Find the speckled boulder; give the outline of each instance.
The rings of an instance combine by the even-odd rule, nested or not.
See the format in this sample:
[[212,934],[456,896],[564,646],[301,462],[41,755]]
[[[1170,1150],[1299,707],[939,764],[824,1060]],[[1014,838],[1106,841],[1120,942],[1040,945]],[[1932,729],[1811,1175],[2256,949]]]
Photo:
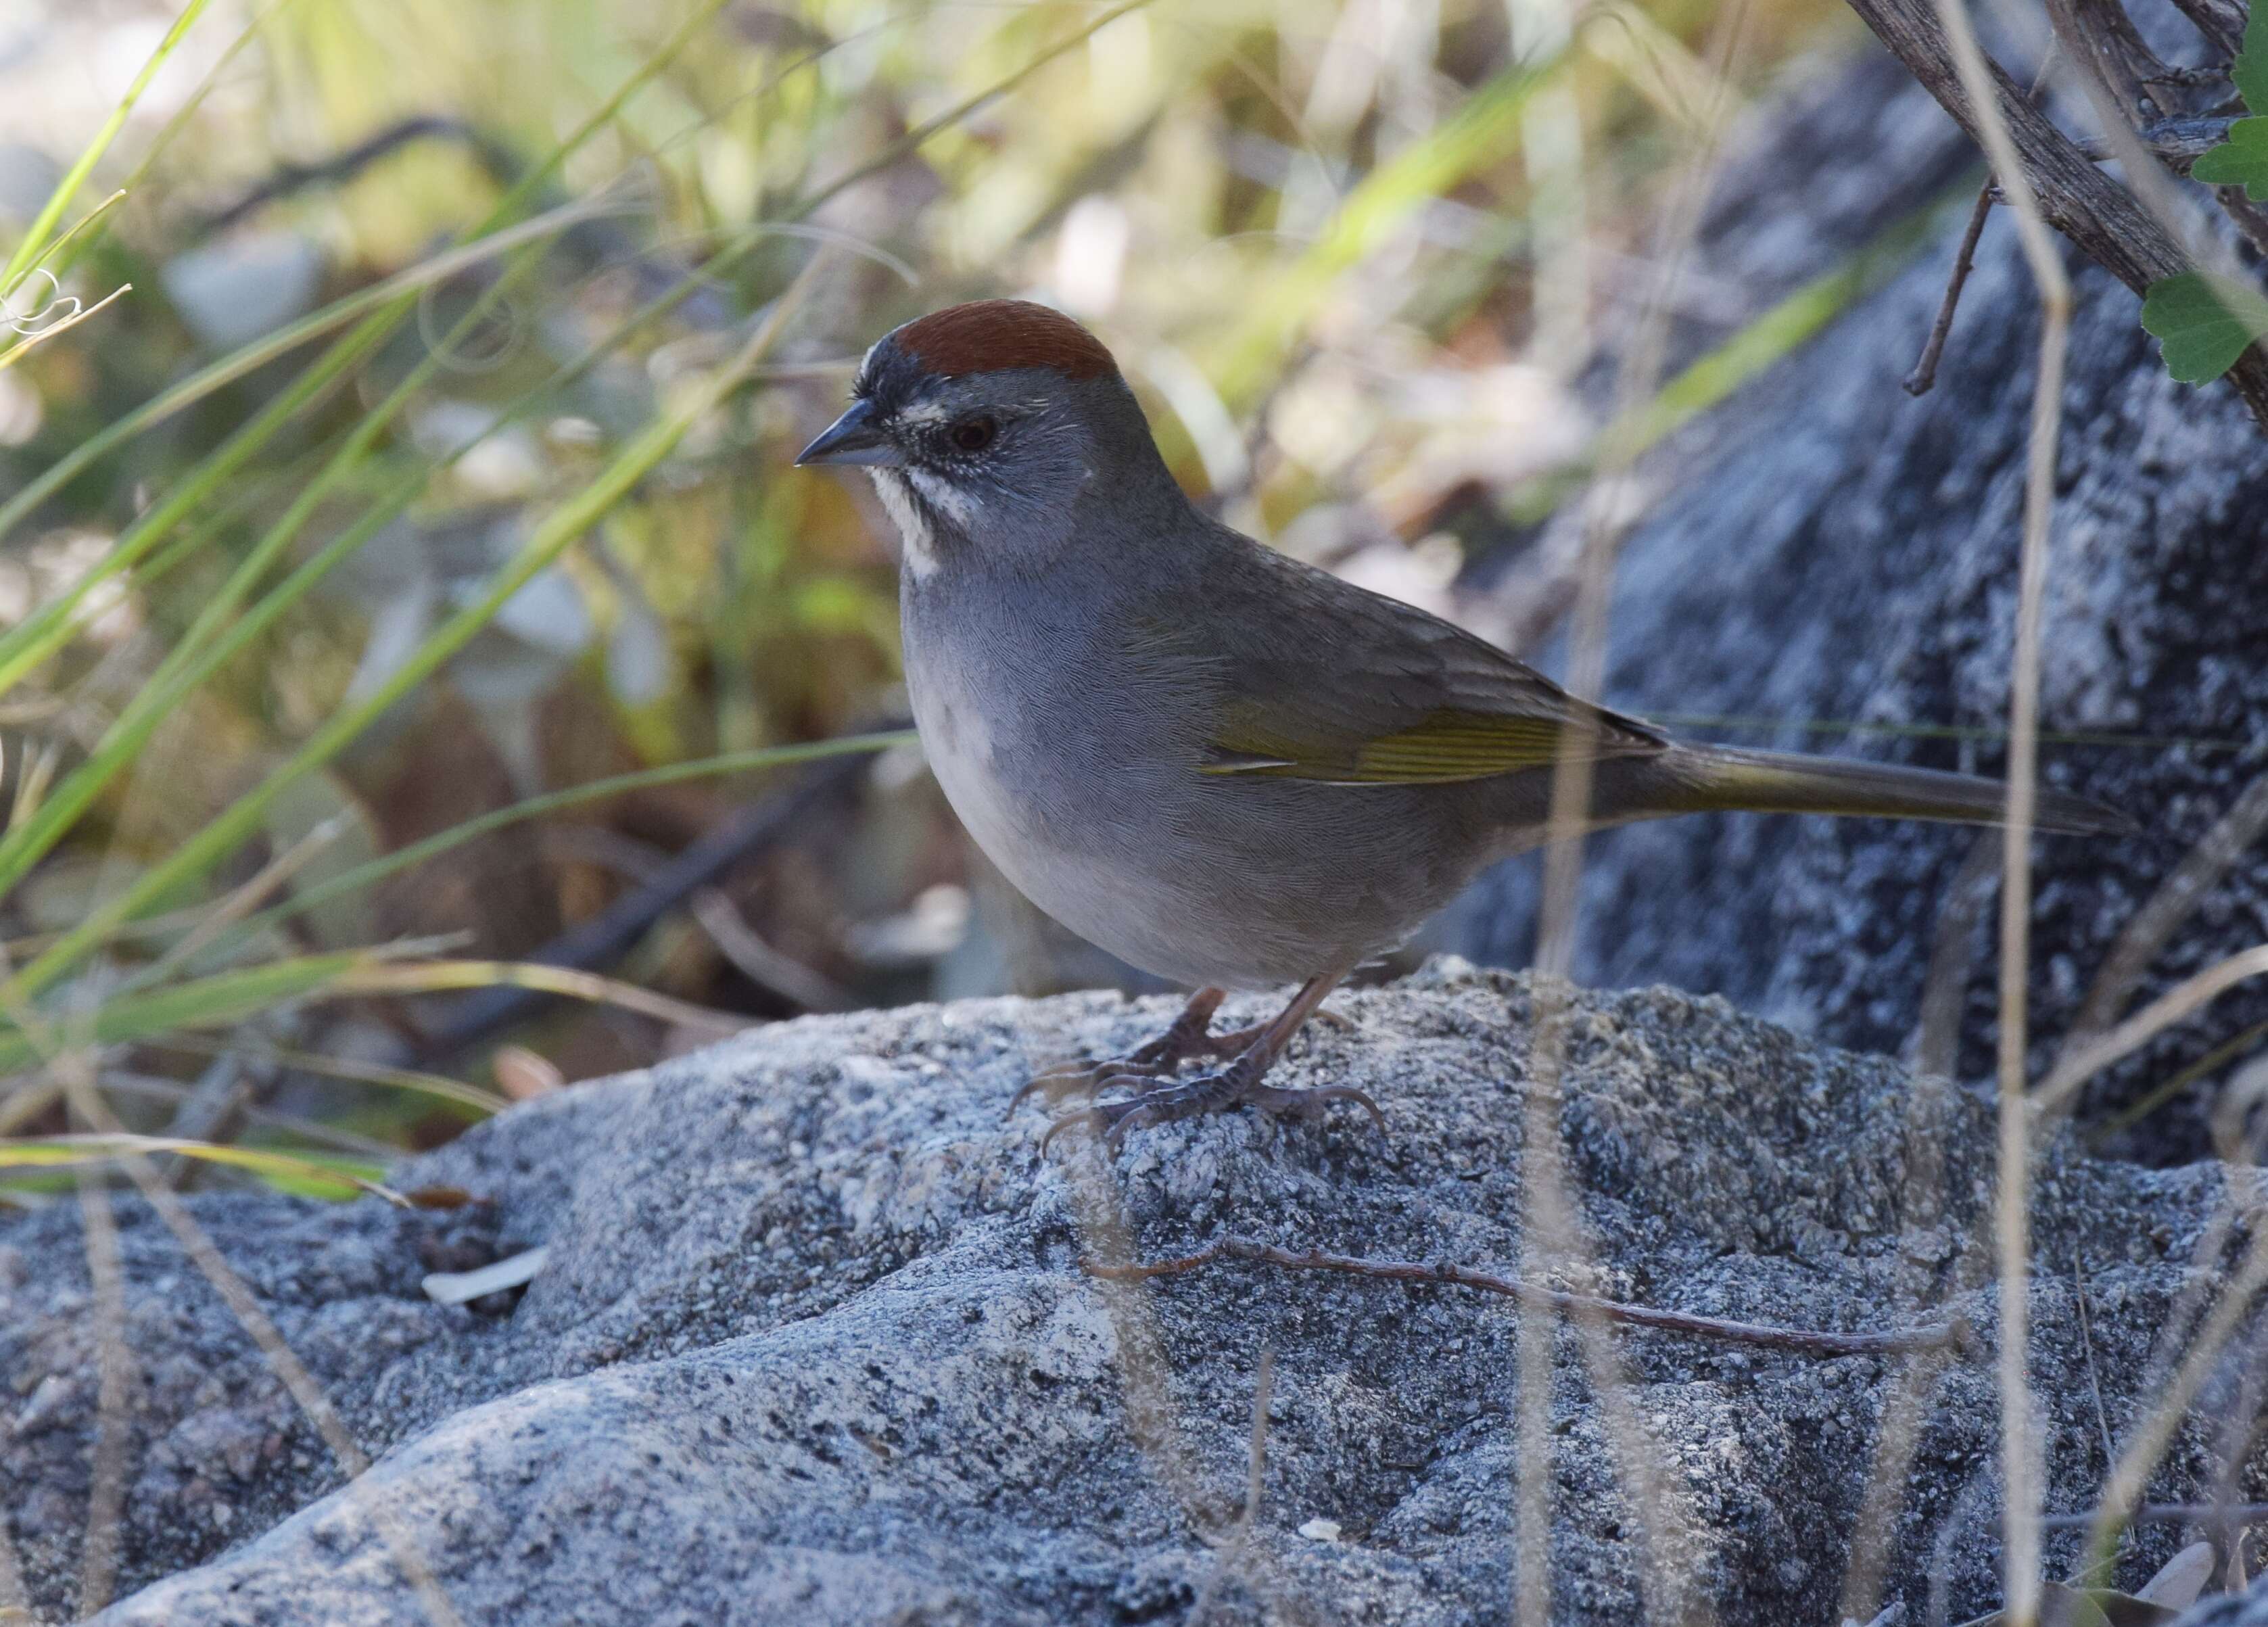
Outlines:
[[[378,1461],[350,1485],[157,1216],[119,1198],[135,1376],[122,1601],[107,1623],[334,1625],[425,1621],[423,1585],[482,1624],[1180,1621],[1211,1584],[1212,1620],[1499,1621],[1513,1583],[1518,1316],[1506,1300],[1467,1291],[1230,1263],[1132,1285],[1098,1282],[1079,1262],[1123,1248],[1156,1260],[1228,1235],[1365,1256],[1516,1270],[1534,986],[1446,961],[1401,984],[1344,998],[1353,1029],[1311,1028],[1286,1078],[1359,1083],[1384,1107],[1390,1141],[1354,1112],[1275,1130],[1244,1114],[1140,1132],[1107,1165],[1084,1142],[1037,1160],[1038,1113],[1001,1113],[1033,1062],[1137,1042],[1171,1010],[1101,996],[967,1004],[796,1022],[516,1108],[399,1174],[403,1185],[455,1185],[481,1201],[444,1214],[253,1196],[197,1197],[189,1206]],[[1991,1115],[1979,1102],[1701,1000],[1660,991],[1576,997],[1559,1098],[1567,1169],[1598,1254],[1563,1285],[1703,1314],[1842,1330],[1889,1328],[1961,1310],[1989,1336],[1992,1293],[1958,1284],[1990,1182]],[[1570,1623],[1665,1620],[1689,1597],[1730,1622],[1830,1620],[1897,1358],[1804,1356],[1649,1331],[1617,1334],[1623,1407],[1609,1409],[1573,1334],[1563,1332],[1551,1400],[1555,1613]],[[2034,1362],[2056,1509],[2085,1507],[2103,1468],[2070,1268],[2082,1271],[2110,1427],[2137,1416],[2153,1342],[2182,1285],[2223,1274],[2250,1222],[2197,1252],[2232,1177],[2211,1164],[2169,1171],[2093,1161],[2059,1140],[2039,1160]],[[59,1615],[72,1604],[95,1412],[87,1275],[73,1210],[0,1219],[0,1365],[18,1395],[0,1447],[0,1495],[36,1606]],[[1933,1584],[1962,1612],[1994,1598],[1996,1422],[1988,1347],[1937,1371],[1887,1542],[1886,1587],[1921,1609]],[[541,1244],[549,1261],[523,1294],[457,1308],[426,1303],[420,1277]],[[1240,1550],[1256,1374],[1264,1351],[1275,1361],[1262,1499]],[[2202,1405],[2152,1493],[2177,1497],[2213,1473],[2218,1434]],[[1636,1498],[1610,1445],[1619,1429],[1646,1443],[1653,1486]],[[2132,1554],[2139,1572],[2178,1537],[2165,1530]]]

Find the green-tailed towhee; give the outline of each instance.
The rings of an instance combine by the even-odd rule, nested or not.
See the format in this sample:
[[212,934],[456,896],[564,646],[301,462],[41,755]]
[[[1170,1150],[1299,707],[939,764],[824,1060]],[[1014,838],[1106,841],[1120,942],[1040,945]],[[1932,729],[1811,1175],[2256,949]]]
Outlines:
[[[975,840],[1011,880],[1048,914],[1130,963],[1197,990],[1167,1032],[1126,1059],[1048,1073],[1034,1084],[1141,1088],[1057,1122],[1101,1128],[1112,1145],[1132,1129],[1244,1102],[1268,1112],[1314,1111],[1333,1098],[1376,1106],[1352,1088],[1282,1089],[1263,1076],[1308,1014],[1355,966],[1403,939],[1490,862],[1545,840],[1556,763],[1580,753],[1594,776],[1588,828],[1700,811],[1745,809],[1993,822],[2003,814],[2004,788],[1986,779],[1873,763],[1673,742],[1649,725],[1577,700],[1528,666],[1445,621],[1292,560],[1206,517],[1186,497],[1160,458],[1141,409],[1107,350],[1074,320],[1037,304],[993,299],[946,309],[894,330],[865,355],[849,410],[800,453],[799,463],[865,466],[903,537],[901,598],[906,676],[916,720],[935,776]],[[1225,990],[1290,983],[1300,990],[1274,1020],[1233,1035],[1209,1031]],[[2103,833],[2129,828],[2112,810],[2043,790],[2036,815],[2043,830]],[[1200,1054],[1230,1058],[1220,1071],[1176,1080],[1178,1064]]]

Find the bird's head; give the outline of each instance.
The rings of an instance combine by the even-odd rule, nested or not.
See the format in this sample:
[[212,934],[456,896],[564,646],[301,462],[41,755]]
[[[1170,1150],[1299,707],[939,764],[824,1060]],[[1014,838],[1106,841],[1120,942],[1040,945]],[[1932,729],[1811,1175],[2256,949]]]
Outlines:
[[906,324],[875,343],[860,365],[851,407],[799,454],[797,463],[865,467],[902,534],[909,569],[925,576],[946,565],[982,562],[1028,570],[1059,552],[1072,534],[1082,502],[1098,484],[1117,498],[1170,482],[1140,411],[1108,350],[1079,324],[1049,307],[999,298],[953,306]]

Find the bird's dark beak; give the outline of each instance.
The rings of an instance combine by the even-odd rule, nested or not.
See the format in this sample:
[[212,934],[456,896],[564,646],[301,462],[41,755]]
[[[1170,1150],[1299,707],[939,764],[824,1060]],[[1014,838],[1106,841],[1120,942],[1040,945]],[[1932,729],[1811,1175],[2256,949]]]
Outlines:
[[802,451],[795,460],[797,466],[822,465],[895,466],[901,461],[898,453],[876,424],[871,401],[858,401]]

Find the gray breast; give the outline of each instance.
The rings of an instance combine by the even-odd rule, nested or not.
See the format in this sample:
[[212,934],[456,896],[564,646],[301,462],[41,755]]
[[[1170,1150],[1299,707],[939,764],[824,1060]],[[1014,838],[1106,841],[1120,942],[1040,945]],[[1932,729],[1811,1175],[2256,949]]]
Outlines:
[[1215,704],[1203,664],[1176,663],[1112,629],[1111,611],[1057,594],[976,593],[959,571],[906,579],[902,596],[909,690],[932,771],[973,839],[1018,889],[1064,925],[1138,968],[1181,983],[1256,989],[1296,981],[1390,947],[1454,894],[1469,868],[1462,843],[1447,843],[1440,788],[1351,787],[1201,775],[1202,721]]

